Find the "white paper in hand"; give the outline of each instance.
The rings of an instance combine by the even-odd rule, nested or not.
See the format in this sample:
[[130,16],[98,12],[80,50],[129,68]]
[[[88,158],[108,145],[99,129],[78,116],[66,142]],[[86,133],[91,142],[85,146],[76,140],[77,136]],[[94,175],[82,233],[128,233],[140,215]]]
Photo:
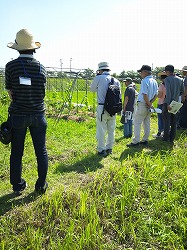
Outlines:
[[155,109],[151,108],[150,107],[150,112],[162,113],[162,110],[158,108],[153,108]]
[[180,102],[172,101],[170,105],[171,109],[172,110],[168,110],[169,113],[176,114],[182,106],[183,104]]

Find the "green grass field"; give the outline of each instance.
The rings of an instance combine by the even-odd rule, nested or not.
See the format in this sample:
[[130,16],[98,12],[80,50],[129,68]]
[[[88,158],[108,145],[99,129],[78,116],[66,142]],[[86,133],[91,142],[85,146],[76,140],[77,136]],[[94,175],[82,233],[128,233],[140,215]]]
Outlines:
[[[185,130],[177,131],[177,137],[173,147],[158,139],[154,139],[151,135],[157,132],[157,117],[152,113],[150,142],[148,147],[127,148],[126,144],[131,140],[123,138],[123,127],[120,121],[120,116],[117,116],[116,139],[113,155],[103,159],[96,155],[95,124],[95,118],[85,113],[83,120],[67,120],[48,117],[47,145],[49,157],[49,170],[47,179],[49,187],[45,195],[37,197],[33,190],[37,178],[36,163],[32,142],[29,134],[27,135],[23,160],[23,177],[27,180],[28,186],[21,196],[14,196],[9,181],[9,164],[10,146],[0,145],[0,250],[44,250],[130,250],[155,250],[170,249],[183,250],[187,249],[187,172],[186,154],[187,139]],[[5,121],[7,106],[1,104],[0,122]]]

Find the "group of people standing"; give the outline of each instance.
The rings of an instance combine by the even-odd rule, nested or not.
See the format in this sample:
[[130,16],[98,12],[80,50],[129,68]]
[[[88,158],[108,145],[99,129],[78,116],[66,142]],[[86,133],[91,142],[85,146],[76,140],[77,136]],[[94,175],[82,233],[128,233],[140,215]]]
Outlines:
[[[15,193],[19,194],[25,189],[27,185],[26,181],[22,178],[22,159],[24,151],[24,146],[27,129],[29,129],[32,139],[37,161],[38,178],[35,183],[35,191],[39,193],[45,193],[48,186],[46,179],[48,168],[48,156],[46,146],[46,136],[47,122],[45,116],[45,107],[44,103],[46,83],[46,70],[44,66],[34,58],[34,54],[41,45],[39,42],[35,42],[32,34],[27,29],[23,29],[16,33],[15,42],[6,44],[9,48],[17,50],[19,54],[18,58],[7,63],[5,69],[5,86],[9,94],[11,101],[8,111],[9,116],[8,119],[11,124],[12,130],[11,150],[10,161],[10,182]],[[173,100],[178,101],[181,95],[183,103],[187,95],[187,67],[182,68],[186,77],[184,83],[182,79],[174,74],[174,68],[171,64],[166,66],[164,72],[161,76],[163,82],[159,87],[152,75],[151,67],[147,65],[143,65],[138,71],[141,75],[142,79],[139,94],[134,88],[131,77],[125,80],[126,88],[124,96],[123,112],[125,115],[126,121],[124,125],[124,138],[130,138],[133,134],[132,127],[134,123],[134,136],[131,143],[127,144],[128,147],[133,147],[140,144],[147,145],[150,132],[150,109],[158,96],[159,100],[158,107],[162,109],[162,116],[158,117],[159,124],[158,137],[163,131],[163,140],[173,142],[176,134],[176,115],[169,113],[171,108],[170,105]],[[112,153],[115,137],[116,115],[111,116],[105,109],[103,105],[107,91],[108,85],[111,81],[110,68],[108,62],[102,62],[98,64],[98,73],[93,80],[90,88],[92,92],[97,92],[97,102],[96,129],[97,147],[98,155],[104,157]],[[120,88],[120,82],[114,77],[112,83]],[[140,140],[141,125],[143,124],[144,134],[142,140]],[[106,133],[108,138],[105,139]],[[136,105],[136,113],[134,111]]]
[[[133,141],[129,144],[126,145],[129,147],[136,146],[140,144],[147,145],[150,132],[150,110],[153,106],[153,102],[158,98],[158,108],[162,111],[158,115],[158,131],[157,136],[162,136],[162,141],[168,141],[173,143],[176,135],[177,123],[177,115],[170,112],[171,110],[171,102],[174,101],[179,102],[184,95],[184,84],[182,78],[181,78],[174,74],[174,65],[167,65],[164,70],[164,72],[161,72],[160,75],[162,82],[159,87],[156,81],[153,77],[151,73],[151,67],[147,65],[143,65],[141,69],[137,71],[141,73],[142,80],[140,88],[140,92],[138,96],[137,111],[135,112],[134,127],[134,136]],[[141,141],[140,138],[140,132],[141,124],[143,124],[144,131],[144,135]]]
[[[162,137],[162,140],[168,142],[173,143],[176,135],[177,123],[177,115],[170,112],[171,110],[171,102],[174,101],[179,102],[180,100],[184,102],[187,95],[187,80],[183,81],[183,79],[175,74],[173,65],[166,65],[163,72],[160,73],[159,76],[162,82],[159,86],[152,74],[152,68],[148,65],[143,65],[138,71],[140,74],[142,79],[139,94],[135,89],[134,85],[131,78],[125,79],[126,90],[124,94],[123,115],[125,116],[124,131],[124,138],[131,138],[133,134],[134,136],[131,143],[127,144],[127,147],[135,147],[139,145],[148,145],[148,142],[150,134],[150,118],[151,114],[150,109],[155,110],[153,104],[158,97],[158,107],[161,111],[158,115],[158,132],[156,137]],[[105,157],[110,153],[111,155],[114,142],[115,126],[116,121],[115,116],[110,116],[106,110],[103,111],[103,107],[99,104],[104,101],[108,85],[111,79],[109,64],[106,62],[101,62],[98,66],[99,75],[95,77],[91,85],[91,91],[97,92],[97,100],[98,102],[96,124],[97,124],[96,134],[98,155]],[[106,119],[101,121],[100,116],[101,110],[104,114]],[[140,139],[141,135],[141,127],[143,124],[144,133],[142,139]],[[187,67],[183,66],[183,72],[187,72]],[[115,80],[115,84],[120,84],[116,78]],[[132,129],[134,123],[134,133]],[[105,136],[107,133],[107,138],[105,141]]]

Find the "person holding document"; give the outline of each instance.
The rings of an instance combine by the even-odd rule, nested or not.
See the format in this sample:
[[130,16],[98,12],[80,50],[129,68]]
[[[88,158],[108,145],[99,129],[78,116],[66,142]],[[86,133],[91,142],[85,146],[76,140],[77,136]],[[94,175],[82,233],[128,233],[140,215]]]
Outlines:
[[177,122],[176,115],[177,114],[172,113],[172,104],[171,106],[172,101],[178,102],[179,98],[179,96],[183,95],[184,91],[184,87],[183,80],[179,77],[174,74],[174,66],[172,65],[166,65],[165,68],[164,72],[165,72],[167,76],[164,80],[165,87],[166,91],[166,97],[165,97],[162,110],[164,122],[164,132],[163,141],[170,141],[172,144],[174,140],[176,135]]

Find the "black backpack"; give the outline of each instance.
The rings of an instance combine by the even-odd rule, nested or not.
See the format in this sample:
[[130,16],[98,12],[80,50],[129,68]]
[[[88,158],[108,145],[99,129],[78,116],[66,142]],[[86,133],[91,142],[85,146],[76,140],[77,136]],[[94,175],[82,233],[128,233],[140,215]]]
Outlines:
[[121,112],[122,108],[122,102],[120,88],[118,85],[114,84],[114,78],[111,78],[111,82],[108,84],[108,88],[105,99],[104,108],[110,115],[111,116],[115,115],[116,113]]
[[11,142],[12,136],[12,127],[9,121],[9,120],[5,122],[3,122],[0,126],[0,140],[3,144],[7,145]]

